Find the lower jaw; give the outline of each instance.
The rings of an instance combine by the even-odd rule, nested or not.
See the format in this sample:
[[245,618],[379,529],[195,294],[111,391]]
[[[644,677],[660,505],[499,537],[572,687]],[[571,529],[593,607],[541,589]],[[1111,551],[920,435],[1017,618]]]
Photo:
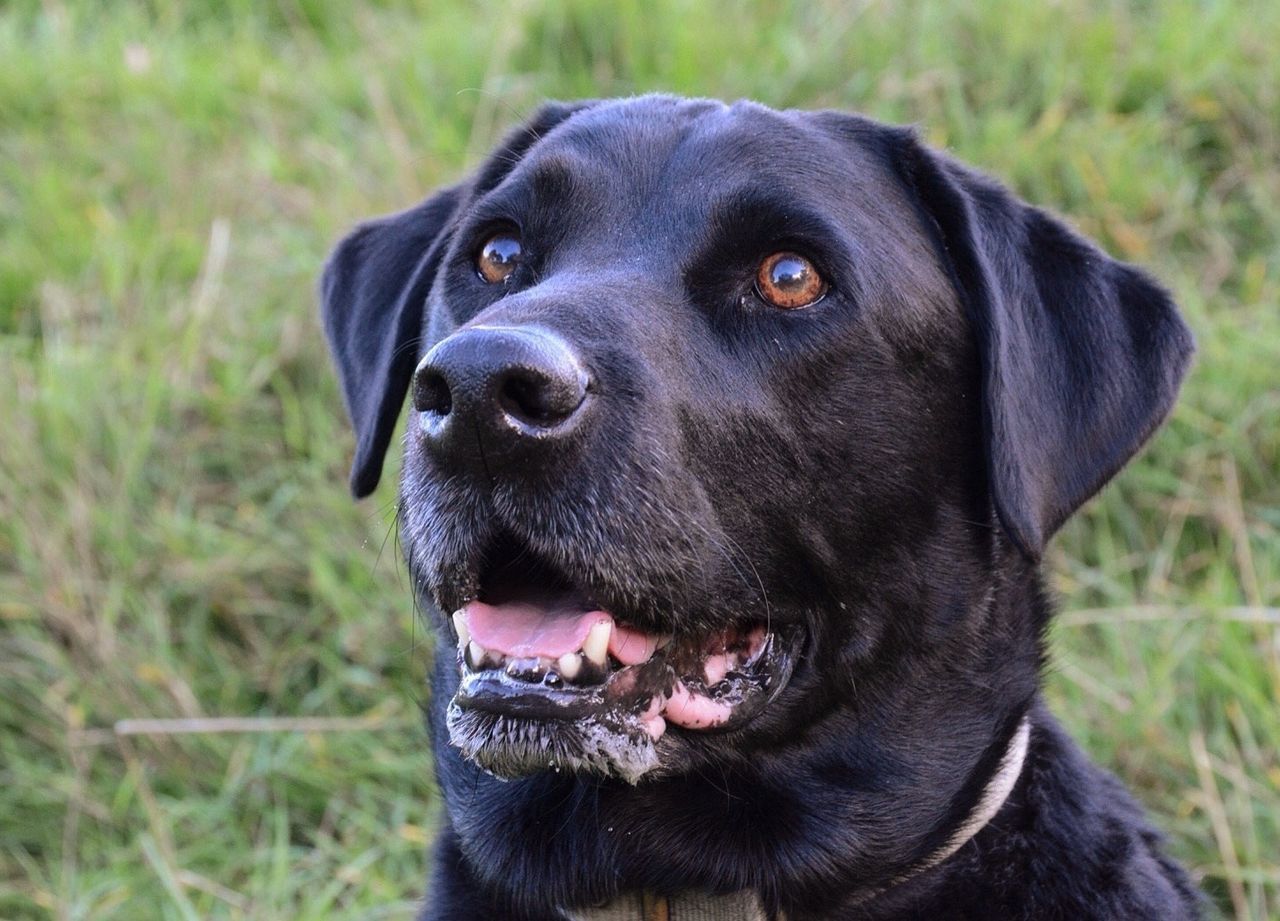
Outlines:
[[464,756],[489,773],[504,779],[513,779],[549,770],[614,777],[633,785],[662,767],[657,744],[637,719],[618,719],[608,711],[570,721],[533,718],[465,708],[456,699],[448,705],[447,721],[451,742]]

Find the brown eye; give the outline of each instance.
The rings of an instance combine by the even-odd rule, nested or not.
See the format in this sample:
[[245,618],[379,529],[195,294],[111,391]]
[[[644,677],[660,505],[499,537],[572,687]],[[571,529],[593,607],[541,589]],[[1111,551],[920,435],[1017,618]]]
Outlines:
[[519,238],[511,232],[507,231],[496,234],[488,239],[481,248],[476,260],[477,271],[486,283],[493,284],[504,282],[512,275],[519,263],[522,251]]
[[756,287],[760,296],[774,306],[784,309],[795,309],[812,305],[824,296],[828,288],[826,281],[808,259],[796,253],[784,251],[772,254],[763,260],[757,272]]

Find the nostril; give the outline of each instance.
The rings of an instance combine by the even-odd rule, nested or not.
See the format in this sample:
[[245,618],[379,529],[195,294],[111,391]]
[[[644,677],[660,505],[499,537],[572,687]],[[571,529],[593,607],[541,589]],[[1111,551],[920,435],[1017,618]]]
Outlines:
[[450,389],[443,375],[437,370],[430,368],[424,368],[415,376],[413,391],[413,404],[416,411],[424,413],[433,413],[443,416],[448,415],[452,408],[452,397]]
[[582,403],[585,396],[585,385],[576,374],[571,377],[548,377],[534,370],[514,369],[502,382],[498,394],[498,401],[504,413],[526,424],[544,427],[556,425],[572,415]]
[[527,421],[536,422],[545,422],[550,414],[543,390],[536,381],[523,377],[512,375],[503,382],[499,395],[499,401],[504,411]]

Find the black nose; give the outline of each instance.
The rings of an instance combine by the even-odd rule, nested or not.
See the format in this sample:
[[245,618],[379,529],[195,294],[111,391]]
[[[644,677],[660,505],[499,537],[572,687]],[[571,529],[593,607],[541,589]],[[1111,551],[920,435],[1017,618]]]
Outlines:
[[413,378],[412,397],[425,441],[434,450],[459,460],[486,453],[486,463],[568,436],[575,427],[573,422],[586,401],[590,377],[569,345],[556,334],[538,327],[478,327],[461,330],[436,344],[420,362]]

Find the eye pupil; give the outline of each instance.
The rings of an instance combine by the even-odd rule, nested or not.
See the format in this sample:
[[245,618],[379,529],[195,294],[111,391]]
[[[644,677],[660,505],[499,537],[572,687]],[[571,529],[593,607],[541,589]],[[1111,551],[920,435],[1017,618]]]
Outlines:
[[827,283],[810,260],[796,253],[784,251],[772,254],[761,263],[757,275],[757,291],[760,297],[775,307],[790,310],[812,305],[824,296],[828,288]]
[[495,235],[487,240],[481,249],[476,261],[477,269],[483,280],[491,284],[505,281],[512,275],[520,261],[522,250],[519,238],[512,233],[504,232]]
[[771,279],[774,285],[786,289],[798,289],[803,287],[806,282],[810,267],[807,262],[794,257],[784,257],[774,263],[771,274]]

